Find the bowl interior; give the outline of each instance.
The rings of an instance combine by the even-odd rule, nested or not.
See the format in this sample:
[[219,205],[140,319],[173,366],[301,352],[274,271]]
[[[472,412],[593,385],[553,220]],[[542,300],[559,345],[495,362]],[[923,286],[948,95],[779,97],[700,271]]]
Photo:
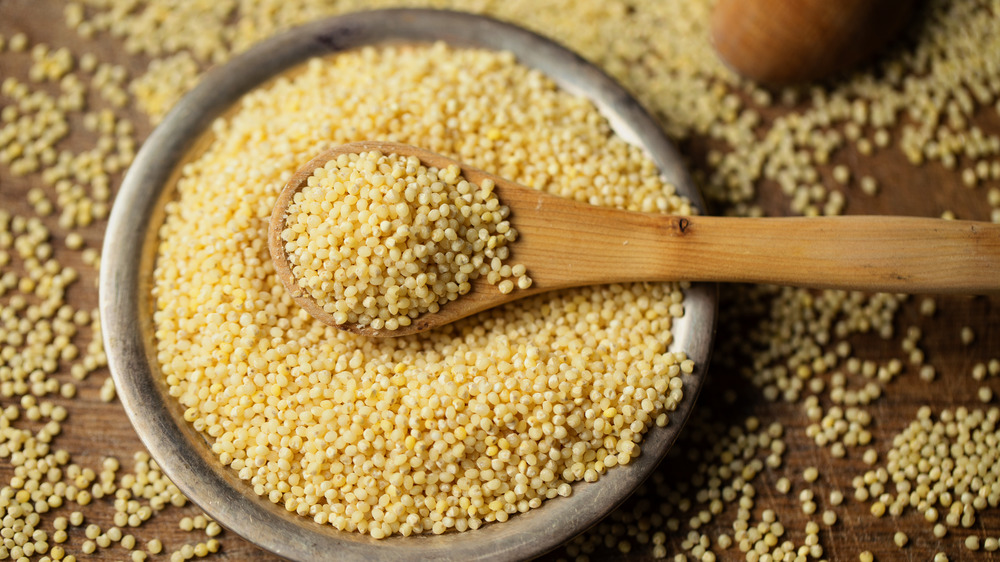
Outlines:
[[405,537],[395,536],[377,541],[359,533],[342,532],[289,512],[257,495],[212,453],[204,437],[183,421],[180,405],[168,393],[155,359],[151,311],[152,274],[163,204],[172,196],[171,186],[186,155],[196,152],[213,120],[226,113],[244,93],[310,58],[388,41],[415,42],[444,41],[452,45],[511,51],[522,64],[544,72],[565,90],[590,99],[623,139],[644,149],[666,177],[700,210],[705,207],[678,154],[655,121],[631,96],[598,69],[554,42],[518,27],[481,16],[447,11],[401,9],[358,13],[319,21],[270,39],[208,74],[197,88],[185,97],[145,142],[119,190],[105,238],[100,283],[100,307],[106,351],[119,396],[140,438],[164,471],[188,497],[223,526],[274,553],[296,561],[335,558],[341,560],[416,559],[490,560],[525,559],[544,553],[593,525],[620,503],[651,473],[677,436],[690,413],[705,375],[716,323],[717,288],[697,283],[685,291],[685,315],[674,322],[671,350],[683,350],[696,364],[695,372],[684,379],[684,399],[665,428],[652,427],[644,437],[641,455],[630,464],[611,469],[597,483],[576,483],[572,496],[547,500],[542,506],[502,523],[490,523],[474,531]]

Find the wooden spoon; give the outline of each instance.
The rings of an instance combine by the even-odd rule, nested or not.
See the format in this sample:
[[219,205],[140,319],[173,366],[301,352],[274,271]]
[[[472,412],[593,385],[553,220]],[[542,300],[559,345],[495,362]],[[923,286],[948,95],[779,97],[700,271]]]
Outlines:
[[711,21],[711,36],[715,49],[724,62],[737,72],[753,80],[773,84],[783,84],[820,79],[845,71],[871,57],[888,44],[904,26],[912,11],[914,0],[718,0],[713,10]]
[[[534,190],[422,149],[388,142],[363,142],[339,146],[324,152],[297,171],[279,195],[269,225],[269,248],[278,276],[296,302],[317,319],[342,329],[370,336],[400,336],[425,331],[505,303],[542,292],[571,287],[642,281],[694,281],[768,283],[806,287],[902,293],[1000,293],[1000,224],[925,218],[874,216],[744,218],[651,214],[594,206]],[[534,285],[505,294],[481,278],[474,280],[470,292],[442,306],[437,313],[419,315],[409,326],[389,331],[351,324],[339,325],[295,282],[281,237],[289,203],[315,169],[343,153],[358,153],[372,150],[419,158],[424,164],[442,169],[457,164],[466,179],[477,184],[490,177],[500,202],[511,209],[510,220],[520,235],[511,247],[510,263],[524,264]]]

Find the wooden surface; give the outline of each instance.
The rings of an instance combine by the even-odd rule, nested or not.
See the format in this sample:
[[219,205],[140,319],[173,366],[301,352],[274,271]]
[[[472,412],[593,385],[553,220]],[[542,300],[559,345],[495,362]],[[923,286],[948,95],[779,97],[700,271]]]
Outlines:
[[[737,300],[753,293],[724,287],[718,349],[726,353],[716,356],[697,409],[716,423],[739,424],[751,413],[766,423],[781,421],[788,445],[783,467],[765,470],[755,481],[758,509],[771,508],[777,512],[791,539],[800,545],[806,520],[819,520],[831,488],[843,490],[848,499],[836,510],[840,520],[831,529],[821,525],[820,543],[831,560],[857,560],[859,552],[870,549],[878,560],[928,560],[938,551],[948,552],[952,560],[998,560],[998,553],[968,552],[962,545],[967,534],[1000,537],[1000,516],[994,508],[981,513],[975,526],[936,540],[929,525],[913,510],[898,518],[870,516],[869,504],[852,500],[851,478],[870,468],[862,462],[860,450],[852,449],[846,459],[834,459],[827,448],[816,447],[806,435],[807,418],[802,404],[770,403],[740,375],[739,343],[749,341],[752,331],[767,314],[768,300],[762,296],[756,310]],[[893,436],[910,423],[921,405],[930,405],[936,411],[961,406],[982,407],[975,393],[984,384],[1000,395],[999,379],[976,382],[969,374],[974,363],[1000,356],[1000,299],[938,297],[937,313],[929,318],[919,314],[920,297],[909,298],[897,316],[897,334],[886,341],[873,334],[851,337],[855,355],[871,359],[906,358],[899,342],[909,325],[923,329],[922,346],[938,373],[936,382],[924,382],[911,370],[886,385],[884,396],[872,405],[874,446],[883,460]],[[935,217],[947,209],[966,219],[989,220],[982,190],[965,189],[956,173],[933,164],[914,169],[895,151],[883,151],[873,157],[848,163],[856,177],[866,170],[884,179],[879,197],[866,197],[845,188],[849,214],[875,213]],[[133,452],[143,449],[119,404],[100,401],[99,390],[108,370],[100,369],[78,384],[77,398],[53,400],[70,411],[62,432],[52,444],[68,451],[79,465],[98,469],[104,456],[117,456],[128,471]],[[0,33],[7,37],[20,30],[34,42],[48,42],[80,52],[90,52],[139,74],[148,61],[128,55],[112,39],[85,41],[63,27],[61,3],[47,1],[3,0],[0,4]],[[166,554],[184,544],[205,540],[204,533],[179,530],[179,519],[200,513],[195,506],[165,509],[133,532],[141,543],[154,537],[163,540]],[[81,272],[81,279],[70,289],[69,300],[77,307],[88,309],[97,307],[96,271],[80,261],[80,253],[67,250],[61,242],[65,235],[53,216],[42,219],[52,232],[57,259]],[[35,216],[26,199],[29,188],[43,185],[38,176],[15,177],[8,167],[0,165],[0,208],[22,216]],[[271,556],[230,533],[222,533],[222,550],[213,558],[232,560],[272,560]],[[810,517],[803,515],[796,492],[802,488],[802,469],[817,466],[821,478],[811,486],[819,499],[820,512]],[[700,446],[683,439],[661,470],[665,481],[686,481],[697,463],[683,462],[686,447]],[[89,556],[80,553],[84,530],[72,527],[65,549],[82,559],[119,560],[128,553],[115,545]],[[25,82],[30,56],[1,53],[0,77],[15,76]],[[789,213],[775,185],[761,184],[758,202],[772,215]],[[111,526],[112,500],[104,499],[82,508],[89,522]],[[591,559],[650,559],[651,547],[635,544],[627,556],[613,550],[598,550]],[[696,139],[682,147],[698,168],[705,169],[706,142]],[[99,249],[104,222],[99,221],[81,231],[88,247]],[[149,123],[131,106],[117,112],[131,117],[141,140],[151,129]],[[796,483],[791,495],[777,493],[775,483],[784,475]],[[686,530],[667,538],[668,553],[680,552]],[[959,329],[965,326],[972,327],[977,337],[969,347],[960,343]],[[995,113],[979,119],[985,132],[1000,132]],[[897,548],[891,539],[898,529],[907,532],[911,543],[904,549]],[[0,484],[6,485],[14,472],[6,459],[0,459]],[[52,517],[76,508],[69,505],[43,517],[41,527],[51,532]],[[702,530],[714,535],[730,531],[724,518]],[[743,559],[744,555],[733,547],[725,551],[715,549],[722,559]],[[739,396],[736,406],[721,402],[721,396],[731,389]],[[68,139],[77,148],[86,147],[87,138]],[[0,398],[2,408],[15,403],[14,398]],[[90,333],[85,329],[76,339],[89,342]],[[58,373],[56,379],[71,381],[68,371]],[[0,107],[11,100],[0,96]],[[694,418],[692,425],[708,422]],[[9,302],[0,296],[0,307]]]
[[[512,301],[542,292],[571,287],[641,281],[688,281],[764,283],[845,290],[947,294],[1000,294],[1000,225],[985,222],[912,217],[859,216],[839,217],[680,217],[595,206],[544,193],[421,148],[398,143],[374,141],[346,144],[329,149],[301,167],[284,187],[275,204],[268,231],[268,245],[277,276],[299,306],[324,323],[366,336],[389,337],[423,332]],[[531,271],[532,286],[505,294],[481,277],[473,280],[471,291],[433,313],[424,313],[410,325],[393,330],[338,323],[309,292],[298,286],[282,239],[289,205],[317,168],[343,154],[357,154],[369,151],[415,158],[439,169],[459,165],[464,178],[475,184],[492,181],[500,201],[509,208],[519,235],[511,247],[516,262]]]

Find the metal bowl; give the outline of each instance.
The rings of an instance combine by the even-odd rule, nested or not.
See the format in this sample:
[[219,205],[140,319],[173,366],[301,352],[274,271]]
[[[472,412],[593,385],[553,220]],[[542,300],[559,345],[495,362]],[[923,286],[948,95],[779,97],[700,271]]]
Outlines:
[[705,375],[715,328],[717,297],[716,285],[694,285],[685,292],[686,315],[674,323],[672,349],[685,351],[698,367],[684,379],[684,399],[666,428],[652,427],[643,439],[642,454],[629,465],[612,468],[595,483],[576,483],[572,496],[547,500],[542,506],[502,523],[489,523],[474,531],[375,540],[359,533],[343,532],[289,512],[257,495],[212,453],[206,439],[183,421],[181,406],[168,394],[156,360],[153,340],[151,288],[158,229],[180,165],[217,116],[223,115],[243,94],[308,59],[381,42],[446,42],[451,45],[511,51],[522,64],[542,71],[569,92],[589,98],[625,140],[644,149],[670,181],[701,210],[704,204],[683,165],[681,158],[653,118],[620,86],[592,65],[559,44],[510,24],[477,15],[433,10],[403,9],[357,13],[314,22],[266,41],[210,73],[172,111],[143,144],[119,191],[106,233],[100,277],[100,309],[105,347],[118,395],[141,440],[164,471],[188,498],[228,529],[271,552],[293,560],[388,560],[392,559],[509,560],[530,558],[545,553],[596,523],[618,505],[651,473],[678,435],[693,406]]

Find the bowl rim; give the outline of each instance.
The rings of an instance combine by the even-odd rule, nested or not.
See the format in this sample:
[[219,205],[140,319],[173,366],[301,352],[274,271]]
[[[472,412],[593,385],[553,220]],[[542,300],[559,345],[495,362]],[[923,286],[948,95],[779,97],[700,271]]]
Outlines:
[[180,406],[168,393],[157,366],[153,342],[151,278],[163,206],[181,164],[215,119],[225,114],[243,94],[311,58],[392,41],[431,43],[439,40],[456,47],[473,47],[512,52],[520,63],[543,72],[565,90],[591,99],[619,136],[645,150],[668,180],[703,213],[705,204],[686,169],[683,160],[654,118],[620,85],[594,65],[550,39],[515,25],[482,15],[438,9],[387,9],[351,13],[314,21],[265,40],[220,67],[210,70],[196,87],[178,102],[143,144],[125,176],[115,200],[104,239],[99,280],[99,305],[105,351],[119,398],[137,434],[165,474],[193,502],[224,527],[268,551],[292,560],[336,559],[341,560],[519,560],[544,554],[595,524],[627,498],[656,467],[687,421],[705,377],[716,327],[718,289],[716,284],[694,284],[685,290],[685,315],[674,321],[670,350],[683,350],[695,363],[695,371],[683,377],[683,399],[664,428],[652,426],[643,437],[641,454],[629,464],[609,470],[596,483],[574,482],[572,496],[547,500],[538,508],[468,532],[375,539],[361,533],[340,531],[298,515],[257,495],[211,452],[209,442],[182,419]]

